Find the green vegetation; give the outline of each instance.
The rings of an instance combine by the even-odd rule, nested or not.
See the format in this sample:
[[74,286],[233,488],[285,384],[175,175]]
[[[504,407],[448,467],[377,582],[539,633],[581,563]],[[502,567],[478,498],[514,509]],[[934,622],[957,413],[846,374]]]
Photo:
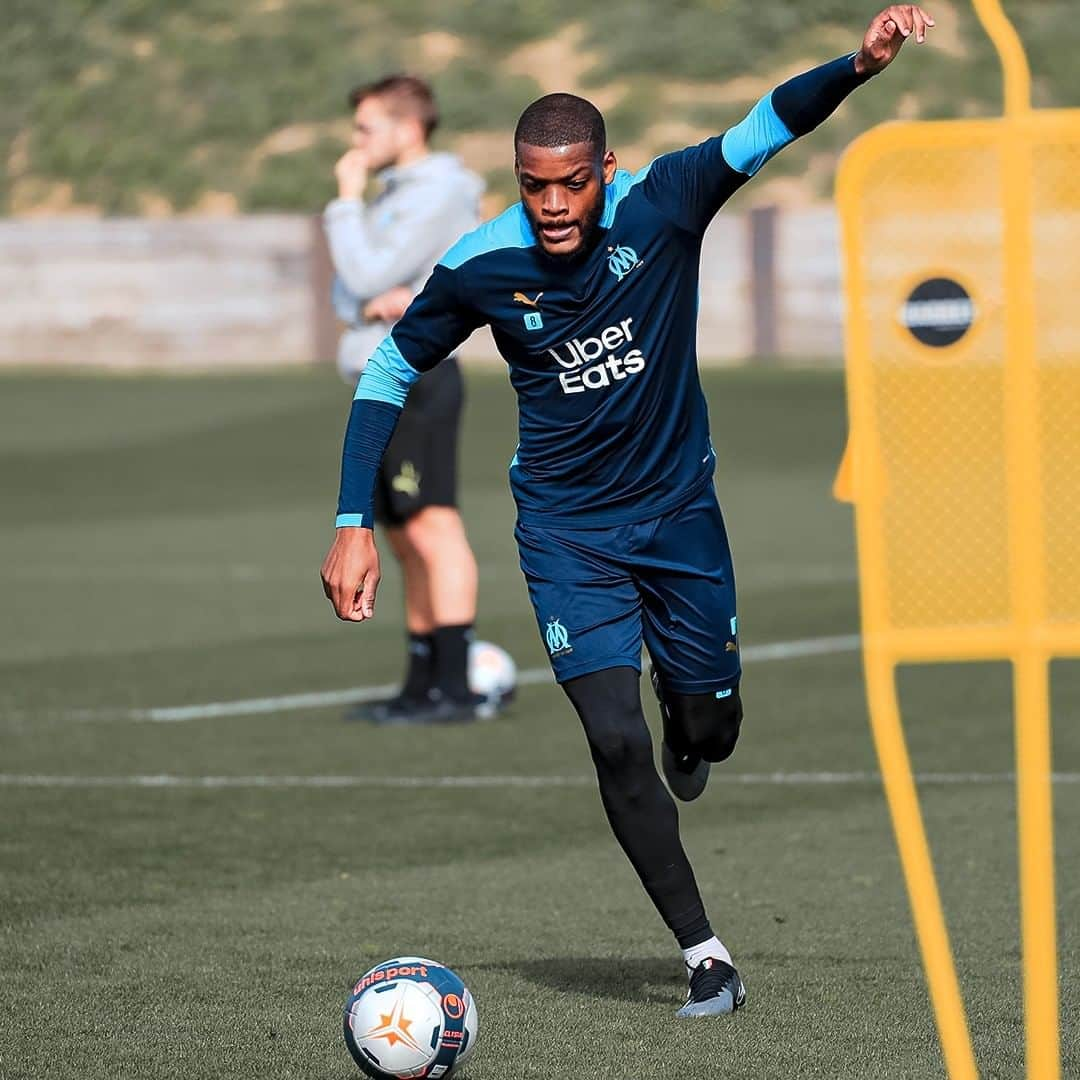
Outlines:
[[[813,5],[755,0],[681,0],[658,7],[643,0],[538,0],[525,4],[512,0],[395,0],[391,3],[338,0],[60,0],[43,6],[30,0],[8,0],[0,43],[0,211],[20,213],[41,206],[93,205],[109,213],[192,209],[215,199],[242,209],[314,210],[330,195],[330,168],[345,136],[344,99],[350,85],[406,66],[432,75],[445,115],[442,145],[454,148],[463,134],[480,131],[507,135],[520,109],[545,89],[617,86],[623,91],[611,112],[613,142],[626,149],[630,165],[686,139],[684,127],[671,134],[671,124],[689,121],[704,133],[736,116],[760,90],[727,91],[724,84],[749,75],[762,89],[794,68],[853,48],[877,1],[833,0]],[[882,82],[859,94],[827,129],[783,157],[772,172],[802,172],[811,153],[835,153],[859,131],[897,113],[932,118],[993,112],[999,108],[1000,78],[996,59],[966,3],[949,0],[931,6],[939,18],[938,46],[895,67]],[[1074,6],[1062,0],[1008,1],[1031,54],[1039,105],[1080,105],[1080,67],[1073,62],[1077,33]],[[557,35],[568,61],[537,68],[526,48]],[[509,198],[509,171],[494,174],[496,194]],[[491,162],[473,162],[488,173]]]
[[[458,968],[478,997],[481,1039],[466,1080],[705,1080],[924,1080],[944,1073],[879,783],[762,782],[760,774],[874,770],[857,653],[746,664],[747,719],[738,752],[681,818],[703,892],[748,981],[750,1006],[731,1022],[681,1024],[671,1014],[683,991],[677,955],[606,829],[577,721],[553,685],[524,686],[511,713],[492,723],[451,730],[374,730],[329,708],[160,723],[132,721],[127,710],[383,684],[398,670],[403,651],[398,575],[388,559],[377,620],[361,628],[334,621],[315,575],[328,538],[346,394],[327,371],[233,378],[5,376],[0,395],[0,470],[6,479],[0,535],[0,882],[0,1073],[5,1079],[356,1080],[339,1031],[348,984],[371,963],[405,951],[432,954]],[[845,426],[840,376],[743,371],[705,375],[720,462],[718,481],[736,554],[744,645],[853,633],[858,625],[849,510],[827,497]],[[922,796],[984,1077],[1023,1076],[1013,785],[993,781],[923,784]],[[506,645],[526,670],[546,663],[516,562],[504,466],[515,445],[513,401],[504,375],[471,375],[463,465],[465,514],[482,569],[480,635]],[[901,697],[918,772],[1001,774],[1012,767],[1008,677],[998,666],[927,668],[904,676]],[[1065,1076],[1080,1075],[1079,785],[1056,785]],[[1056,769],[1080,770],[1080,680],[1074,664],[1056,677]],[[315,787],[312,777],[362,778],[516,776],[539,778],[536,787]],[[134,778],[164,775],[191,786],[135,786]],[[106,777],[116,786],[62,787],[63,781]],[[236,787],[202,785],[198,777],[231,778]]]

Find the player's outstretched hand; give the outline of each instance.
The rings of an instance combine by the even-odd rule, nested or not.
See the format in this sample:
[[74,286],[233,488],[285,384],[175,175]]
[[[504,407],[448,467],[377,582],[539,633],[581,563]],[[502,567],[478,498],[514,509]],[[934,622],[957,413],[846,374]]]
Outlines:
[[321,574],[324,591],[339,618],[345,621],[361,622],[374,617],[376,593],[380,578],[379,558],[372,530],[358,527],[337,528],[334,541],[322,565]]
[[913,34],[917,43],[924,43],[928,29],[935,26],[935,20],[920,6],[909,4],[894,4],[883,10],[871,21],[855,59],[855,69],[860,74],[874,74],[882,70],[895,59],[905,41]]

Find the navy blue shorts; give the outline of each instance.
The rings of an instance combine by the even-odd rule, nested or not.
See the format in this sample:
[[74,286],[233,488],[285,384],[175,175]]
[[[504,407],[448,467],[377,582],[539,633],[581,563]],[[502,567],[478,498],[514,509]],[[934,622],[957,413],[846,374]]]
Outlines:
[[597,528],[548,528],[519,522],[515,531],[521,564],[539,626],[558,683],[602,669],[627,665],[640,671],[642,642],[669,689],[694,695],[727,689],[738,684],[741,672],[737,640],[736,601],[731,555],[721,510],[711,487],[683,507],[655,518],[636,523]]

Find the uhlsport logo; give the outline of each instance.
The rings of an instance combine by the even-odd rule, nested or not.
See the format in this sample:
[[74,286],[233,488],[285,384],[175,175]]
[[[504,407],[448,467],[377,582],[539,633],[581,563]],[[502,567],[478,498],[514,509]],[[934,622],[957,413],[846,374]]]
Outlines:
[[558,618],[553,618],[548,620],[545,636],[547,646],[552,657],[563,655],[573,651],[569,643],[569,634]]
[[634,342],[633,318],[627,318],[604,329],[594,337],[574,338],[558,346],[546,350],[563,370],[558,376],[564,395],[606,388],[644,370],[646,359],[639,348],[627,348]]
[[642,264],[634,248],[623,245],[615,247],[608,247],[608,268],[620,282],[633,270]]
[[381,967],[364,975],[355,985],[353,989],[353,995],[359,994],[373,984],[382,981],[391,982],[400,977],[428,977],[428,969],[426,965],[405,965],[401,966]]
[[921,344],[937,348],[944,348],[961,340],[973,325],[977,311],[971,296],[961,284],[950,278],[936,277],[922,282],[912,291],[900,310],[900,321]]

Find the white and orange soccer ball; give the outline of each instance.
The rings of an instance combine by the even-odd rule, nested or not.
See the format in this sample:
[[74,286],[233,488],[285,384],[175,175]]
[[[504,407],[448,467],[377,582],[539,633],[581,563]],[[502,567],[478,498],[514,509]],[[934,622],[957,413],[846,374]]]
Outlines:
[[463,1064],[474,1051],[479,1023],[475,1002],[463,982],[449,967],[421,957],[398,957],[371,968],[356,983],[344,1010],[344,1037],[350,1053],[362,1071],[375,1080],[436,1080],[448,1078],[456,1066]]
[[516,664],[508,652],[497,645],[484,641],[474,641],[469,645],[468,660],[468,683],[471,691],[484,697],[492,715],[513,698],[516,689],[517,677]]

